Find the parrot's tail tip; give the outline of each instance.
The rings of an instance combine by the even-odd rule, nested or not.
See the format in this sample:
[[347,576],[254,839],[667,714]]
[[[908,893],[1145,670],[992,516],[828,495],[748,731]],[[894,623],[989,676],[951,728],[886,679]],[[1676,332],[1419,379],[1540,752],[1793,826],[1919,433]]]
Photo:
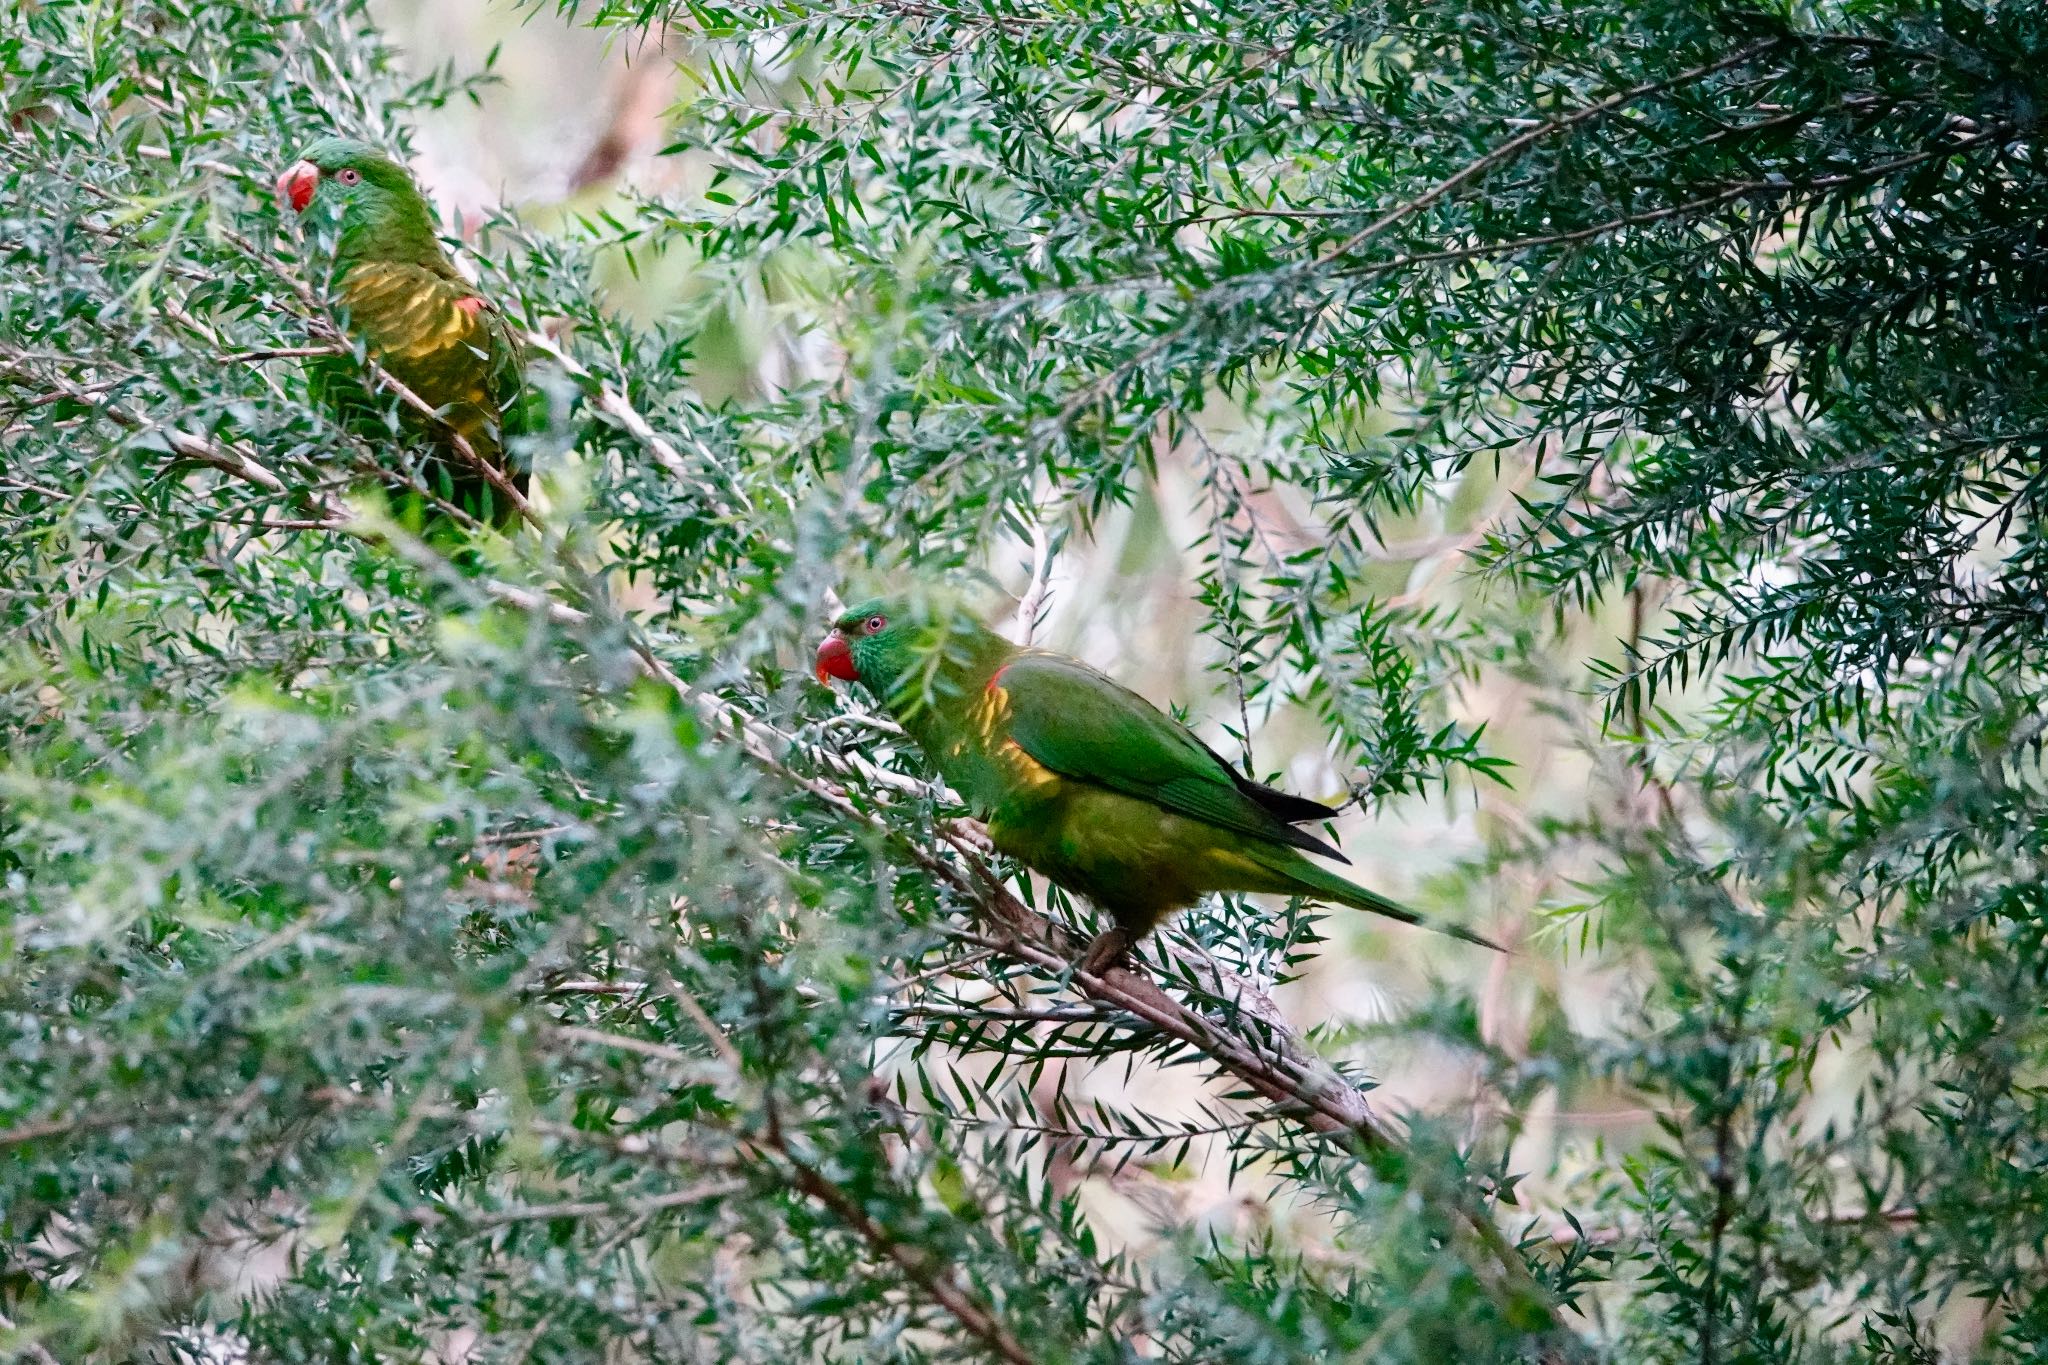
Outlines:
[[1453,937],[1491,950],[1504,955],[1511,955],[1511,950],[1492,939],[1471,930],[1455,925],[1442,925],[1443,931]]

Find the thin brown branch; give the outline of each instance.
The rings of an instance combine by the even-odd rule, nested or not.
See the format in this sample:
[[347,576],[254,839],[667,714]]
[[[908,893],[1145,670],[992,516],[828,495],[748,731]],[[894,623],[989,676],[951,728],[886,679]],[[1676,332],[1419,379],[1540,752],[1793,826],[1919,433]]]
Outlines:
[[888,989],[891,994],[900,994],[910,988],[944,976],[962,974],[969,968],[997,955],[994,949],[980,949],[957,958],[950,958],[936,966],[913,974],[889,985]]
[[575,831],[580,827],[573,824],[557,824],[541,827],[500,831],[476,836],[475,843],[488,846],[534,842],[552,836]]
[[315,345],[275,347],[247,350],[231,353],[222,357],[222,363],[251,363],[283,358],[302,358],[318,356],[346,354],[346,349],[338,344],[317,344]]
[[618,998],[633,998],[645,993],[646,987],[641,983],[574,979],[551,983],[543,993],[551,997],[570,996],[594,996]]
[[595,1200],[565,1201],[549,1204],[516,1206],[498,1210],[482,1210],[453,1206],[416,1206],[402,1213],[405,1220],[429,1226],[452,1221],[470,1229],[498,1227],[526,1222],[597,1218],[608,1216],[643,1217],[650,1213],[713,1202],[744,1190],[745,1182],[723,1177],[655,1196],[612,1201]]
[[652,1059],[685,1066],[703,1066],[706,1060],[669,1045],[583,1026],[550,1025],[549,1032],[566,1041],[587,1044],[611,1050],[627,1052]]
[[871,1216],[858,1200],[795,1155],[777,1138],[763,1138],[762,1145],[775,1151],[791,1169],[797,1189],[824,1206],[936,1301],[969,1332],[1003,1360],[1014,1365],[1034,1365],[1037,1359],[988,1307],[976,1299],[959,1281],[951,1269],[928,1248],[905,1244]]
[[366,362],[375,383],[386,388],[422,415],[446,437],[471,471],[481,475],[491,486],[535,530],[544,532],[546,528],[527,500],[497,464],[482,457],[463,433],[446,422],[439,411],[372,359]]
[[[117,425],[132,432],[158,434],[175,454],[215,468],[274,493],[287,493],[292,491],[285,481],[250,453],[237,446],[219,444],[204,437],[170,427],[105,398],[100,385],[78,385],[55,373],[40,373],[34,377],[52,395],[67,398],[98,411]],[[338,505],[331,509],[337,526],[348,517]],[[29,374],[17,358],[6,362],[16,373]]]
[[[989,1307],[978,1301],[928,1249],[906,1244],[870,1215],[862,1203],[792,1151],[771,1109],[770,1121],[761,1132],[742,1132],[707,1116],[698,1121],[737,1137],[740,1152],[771,1157],[794,1176],[793,1185],[805,1196],[822,1205],[1006,1362],[1029,1365],[1035,1360]],[[586,1201],[459,1215],[469,1226],[492,1226],[510,1222],[639,1213],[716,1199],[741,1187],[736,1181],[714,1181],[650,1200],[618,1202]],[[563,1039],[586,1042],[676,1064],[701,1067],[703,1060],[670,1045],[574,1026],[555,1026],[552,1031]],[[688,1003],[685,1010],[696,1018],[716,1054],[737,1073],[742,1063],[736,1048],[722,1030],[688,996],[672,991]],[[433,1221],[443,1210],[413,1210],[418,1221]]]
[[900,1019],[921,1018],[976,1022],[1106,1022],[1115,1018],[1113,1014],[1099,1009],[1077,1006],[1053,1007],[1039,1010],[989,1006],[950,1005],[918,1002],[891,1007],[891,1015]]
[[1414,197],[1390,209],[1320,257],[1327,261],[1345,256],[1374,239],[1399,222],[1415,215],[1460,187],[1517,158],[1543,140],[1613,112],[1629,103],[1703,78],[1742,63],[1778,45],[1783,40],[1774,38],[1748,45],[1725,57],[1658,80],[1642,83],[1566,115],[1550,119],[1493,148]]
[[126,1115],[116,1115],[73,1119],[49,1119],[33,1121],[0,1131],[0,1149],[33,1143],[51,1137],[65,1136],[77,1131],[114,1125],[128,1120]]

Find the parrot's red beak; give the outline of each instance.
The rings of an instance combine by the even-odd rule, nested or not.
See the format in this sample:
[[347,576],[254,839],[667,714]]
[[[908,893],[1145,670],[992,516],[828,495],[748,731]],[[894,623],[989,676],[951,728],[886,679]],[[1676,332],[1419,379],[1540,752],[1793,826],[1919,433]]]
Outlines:
[[816,655],[815,670],[819,683],[828,683],[831,678],[857,682],[858,678],[850,645],[845,636],[835,629],[819,644]]
[[311,201],[318,183],[320,172],[311,161],[300,160],[281,173],[275,183],[280,202],[288,203],[294,213],[303,213]]

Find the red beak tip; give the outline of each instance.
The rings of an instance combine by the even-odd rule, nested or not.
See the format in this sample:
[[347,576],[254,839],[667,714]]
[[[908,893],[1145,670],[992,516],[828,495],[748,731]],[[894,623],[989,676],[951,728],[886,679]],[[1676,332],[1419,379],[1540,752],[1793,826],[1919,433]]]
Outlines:
[[835,632],[824,639],[818,647],[815,660],[815,672],[819,683],[828,685],[831,679],[854,681],[858,679],[850,646],[844,637]]
[[280,200],[288,204],[294,213],[303,213],[311,201],[319,178],[318,170],[309,162],[301,160],[286,168],[277,178],[276,189]]

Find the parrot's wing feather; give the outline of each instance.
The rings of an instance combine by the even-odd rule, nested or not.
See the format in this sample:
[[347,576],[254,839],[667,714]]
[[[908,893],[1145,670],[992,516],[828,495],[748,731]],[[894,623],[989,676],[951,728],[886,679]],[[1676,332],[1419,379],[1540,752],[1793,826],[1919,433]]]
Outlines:
[[493,306],[486,305],[483,314],[489,336],[492,379],[502,409],[509,411],[520,397],[524,378],[525,360],[524,347],[510,319]]
[[1006,693],[1011,739],[1028,755],[1056,773],[1154,803],[1165,809],[1218,827],[1339,858],[1336,849],[1291,824],[1311,818],[1308,807],[1327,816],[1328,808],[1248,782],[1186,728],[1142,698],[1083,663],[1055,655],[1025,651],[1000,670],[989,685]]
[[[499,414],[501,439],[538,432],[546,427],[545,399],[538,387],[525,383],[525,348],[509,318],[494,307],[487,306],[484,315],[489,330],[492,398]],[[521,491],[525,490],[525,460],[521,457],[507,461],[515,470]]]

